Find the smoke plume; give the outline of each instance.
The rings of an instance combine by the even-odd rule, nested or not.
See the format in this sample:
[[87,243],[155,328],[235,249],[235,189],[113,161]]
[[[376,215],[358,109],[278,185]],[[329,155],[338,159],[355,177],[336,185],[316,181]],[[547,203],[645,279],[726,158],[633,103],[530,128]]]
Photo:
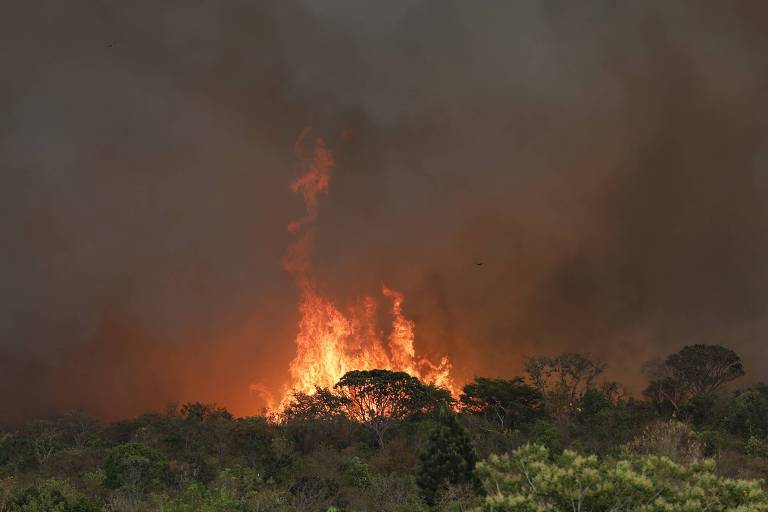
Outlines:
[[12,421],[79,408],[110,419],[185,400],[215,401],[239,414],[257,414],[264,403],[248,384],[258,381],[277,391],[286,381],[298,320],[296,287],[280,264],[293,238],[284,226],[304,212],[302,200],[287,187],[300,173],[292,148],[297,135],[307,125],[338,149],[329,195],[316,210],[314,262],[323,292],[343,305],[359,296],[379,293],[382,282],[406,294],[405,312],[415,323],[418,351],[432,358],[448,353],[458,382],[477,376],[513,376],[527,354],[586,351],[609,363],[609,375],[639,389],[641,362],[691,343],[721,343],[745,358],[748,379],[767,379],[768,229],[768,5],[760,2],[585,2],[551,1],[487,2],[224,1],[10,0],[0,4],[0,197],[3,244],[0,260],[0,421]]

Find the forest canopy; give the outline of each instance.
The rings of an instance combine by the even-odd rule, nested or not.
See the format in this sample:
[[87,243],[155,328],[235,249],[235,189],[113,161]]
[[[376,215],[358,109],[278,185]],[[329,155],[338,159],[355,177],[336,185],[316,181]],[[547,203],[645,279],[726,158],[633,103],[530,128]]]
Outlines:
[[107,424],[78,412],[29,422],[0,432],[0,511],[5,512],[215,512],[516,511],[744,511],[768,511],[768,496],[763,478],[768,474],[768,385],[735,386],[744,371],[739,355],[722,345],[692,345],[645,366],[649,380],[642,398],[631,397],[620,384],[603,379],[605,364],[589,355],[572,353],[529,358],[523,375],[511,378],[478,377],[465,385],[459,397],[405,373],[379,369],[350,371],[332,388],[320,388],[311,394],[296,392],[280,413],[238,418],[217,405],[194,402]]

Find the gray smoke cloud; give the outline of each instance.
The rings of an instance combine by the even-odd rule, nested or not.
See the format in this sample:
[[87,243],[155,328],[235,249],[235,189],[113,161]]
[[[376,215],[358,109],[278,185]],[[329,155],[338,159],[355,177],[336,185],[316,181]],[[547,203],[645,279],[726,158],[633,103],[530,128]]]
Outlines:
[[291,145],[307,125],[338,150],[338,164],[318,217],[316,267],[324,290],[342,305],[362,294],[377,294],[382,282],[406,293],[406,313],[417,321],[417,345],[425,354],[451,356],[459,381],[477,375],[514,376],[526,354],[586,351],[609,362],[609,375],[639,389],[641,362],[691,343],[723,343],[743,355],[750,379],[765,379],[768,284],[768,115],[768,7],[758,2],[434,2],[403,0],[383,3],[346,1],[142,1],[88,0],[27,2],[12,0],[0,5],[0,198],[4,244],[0,259],[0,421],[11,421],[77,407],[109,418],[132,414],[176,400],[217,401],[244,415],[262,406],[247,386],[260,381],[276,389],[285,381],[296,329],[295,289],[279,262],[292,239],[285,226],[302,212],[302,203],[286,186],[299,171]]

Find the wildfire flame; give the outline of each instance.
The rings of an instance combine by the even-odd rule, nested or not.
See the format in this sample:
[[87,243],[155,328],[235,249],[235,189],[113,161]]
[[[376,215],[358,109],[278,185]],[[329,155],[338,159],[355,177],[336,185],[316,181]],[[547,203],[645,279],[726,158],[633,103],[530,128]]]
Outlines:
[[303,231],[289,249],[282,266],[294,276],[300,292],[299,306],[300,318],[296,340],[297,351],[289,369],[290,380],[281,403],[285,405],[293,392],[315,393],[316,387],[332,387],[347,371],[379,368],[406,372],[425,381],[448,389],[456,395],[456,389],[451,377],[451,363],[445,356],[435,365],[425,357],[417,358],[414,345],[415,331],[414,322],[406,318],[403,312],[404,295],[383,285],[382,293],[390,302],[391,328],[387,337],[376,331],[377,301],[371,297],[364,297],[346,314],[342,313],[333,302],[321,295],[312,271],[313,227],[318,215],[318,196],[328,190],[331,171],[335,164],[334,155],[321,138],[315,138],[311,150],[307,151],[305,142],[310,130],[304,130],[298,139],[295,148],[297,154],[307,168],[306,172],[290,184],[291,191],[302,194],[306,208],[305,216],[289,224],[288,230],[294,234]]

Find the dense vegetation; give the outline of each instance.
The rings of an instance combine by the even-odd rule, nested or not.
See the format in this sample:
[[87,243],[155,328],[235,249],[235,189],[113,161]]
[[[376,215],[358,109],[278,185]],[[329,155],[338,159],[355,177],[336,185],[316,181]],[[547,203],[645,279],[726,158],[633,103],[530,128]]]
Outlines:
[[645,367],[649,382],[641,400],[627,395],[619,384],[603,380],[604,363],[579,354],[529,358],[523,376],[511,379],[478,378],[466,385],[457,401],[446,391],[424,383],[404,373],[381,370],[348,372],[333,389],[318,389],[314,395],[298,394],[280,416],[236,418],[214,405],[194,403],[106,425],[77,412],[0,431],[0,512],[149,512],[376,511],[393,512],[444,511],[768,511],[768,498],[761,479],[768,475],[768,385],[757,385],[736,389],[733,382],[745,373],[738,355],[721,346],[693,345]]

